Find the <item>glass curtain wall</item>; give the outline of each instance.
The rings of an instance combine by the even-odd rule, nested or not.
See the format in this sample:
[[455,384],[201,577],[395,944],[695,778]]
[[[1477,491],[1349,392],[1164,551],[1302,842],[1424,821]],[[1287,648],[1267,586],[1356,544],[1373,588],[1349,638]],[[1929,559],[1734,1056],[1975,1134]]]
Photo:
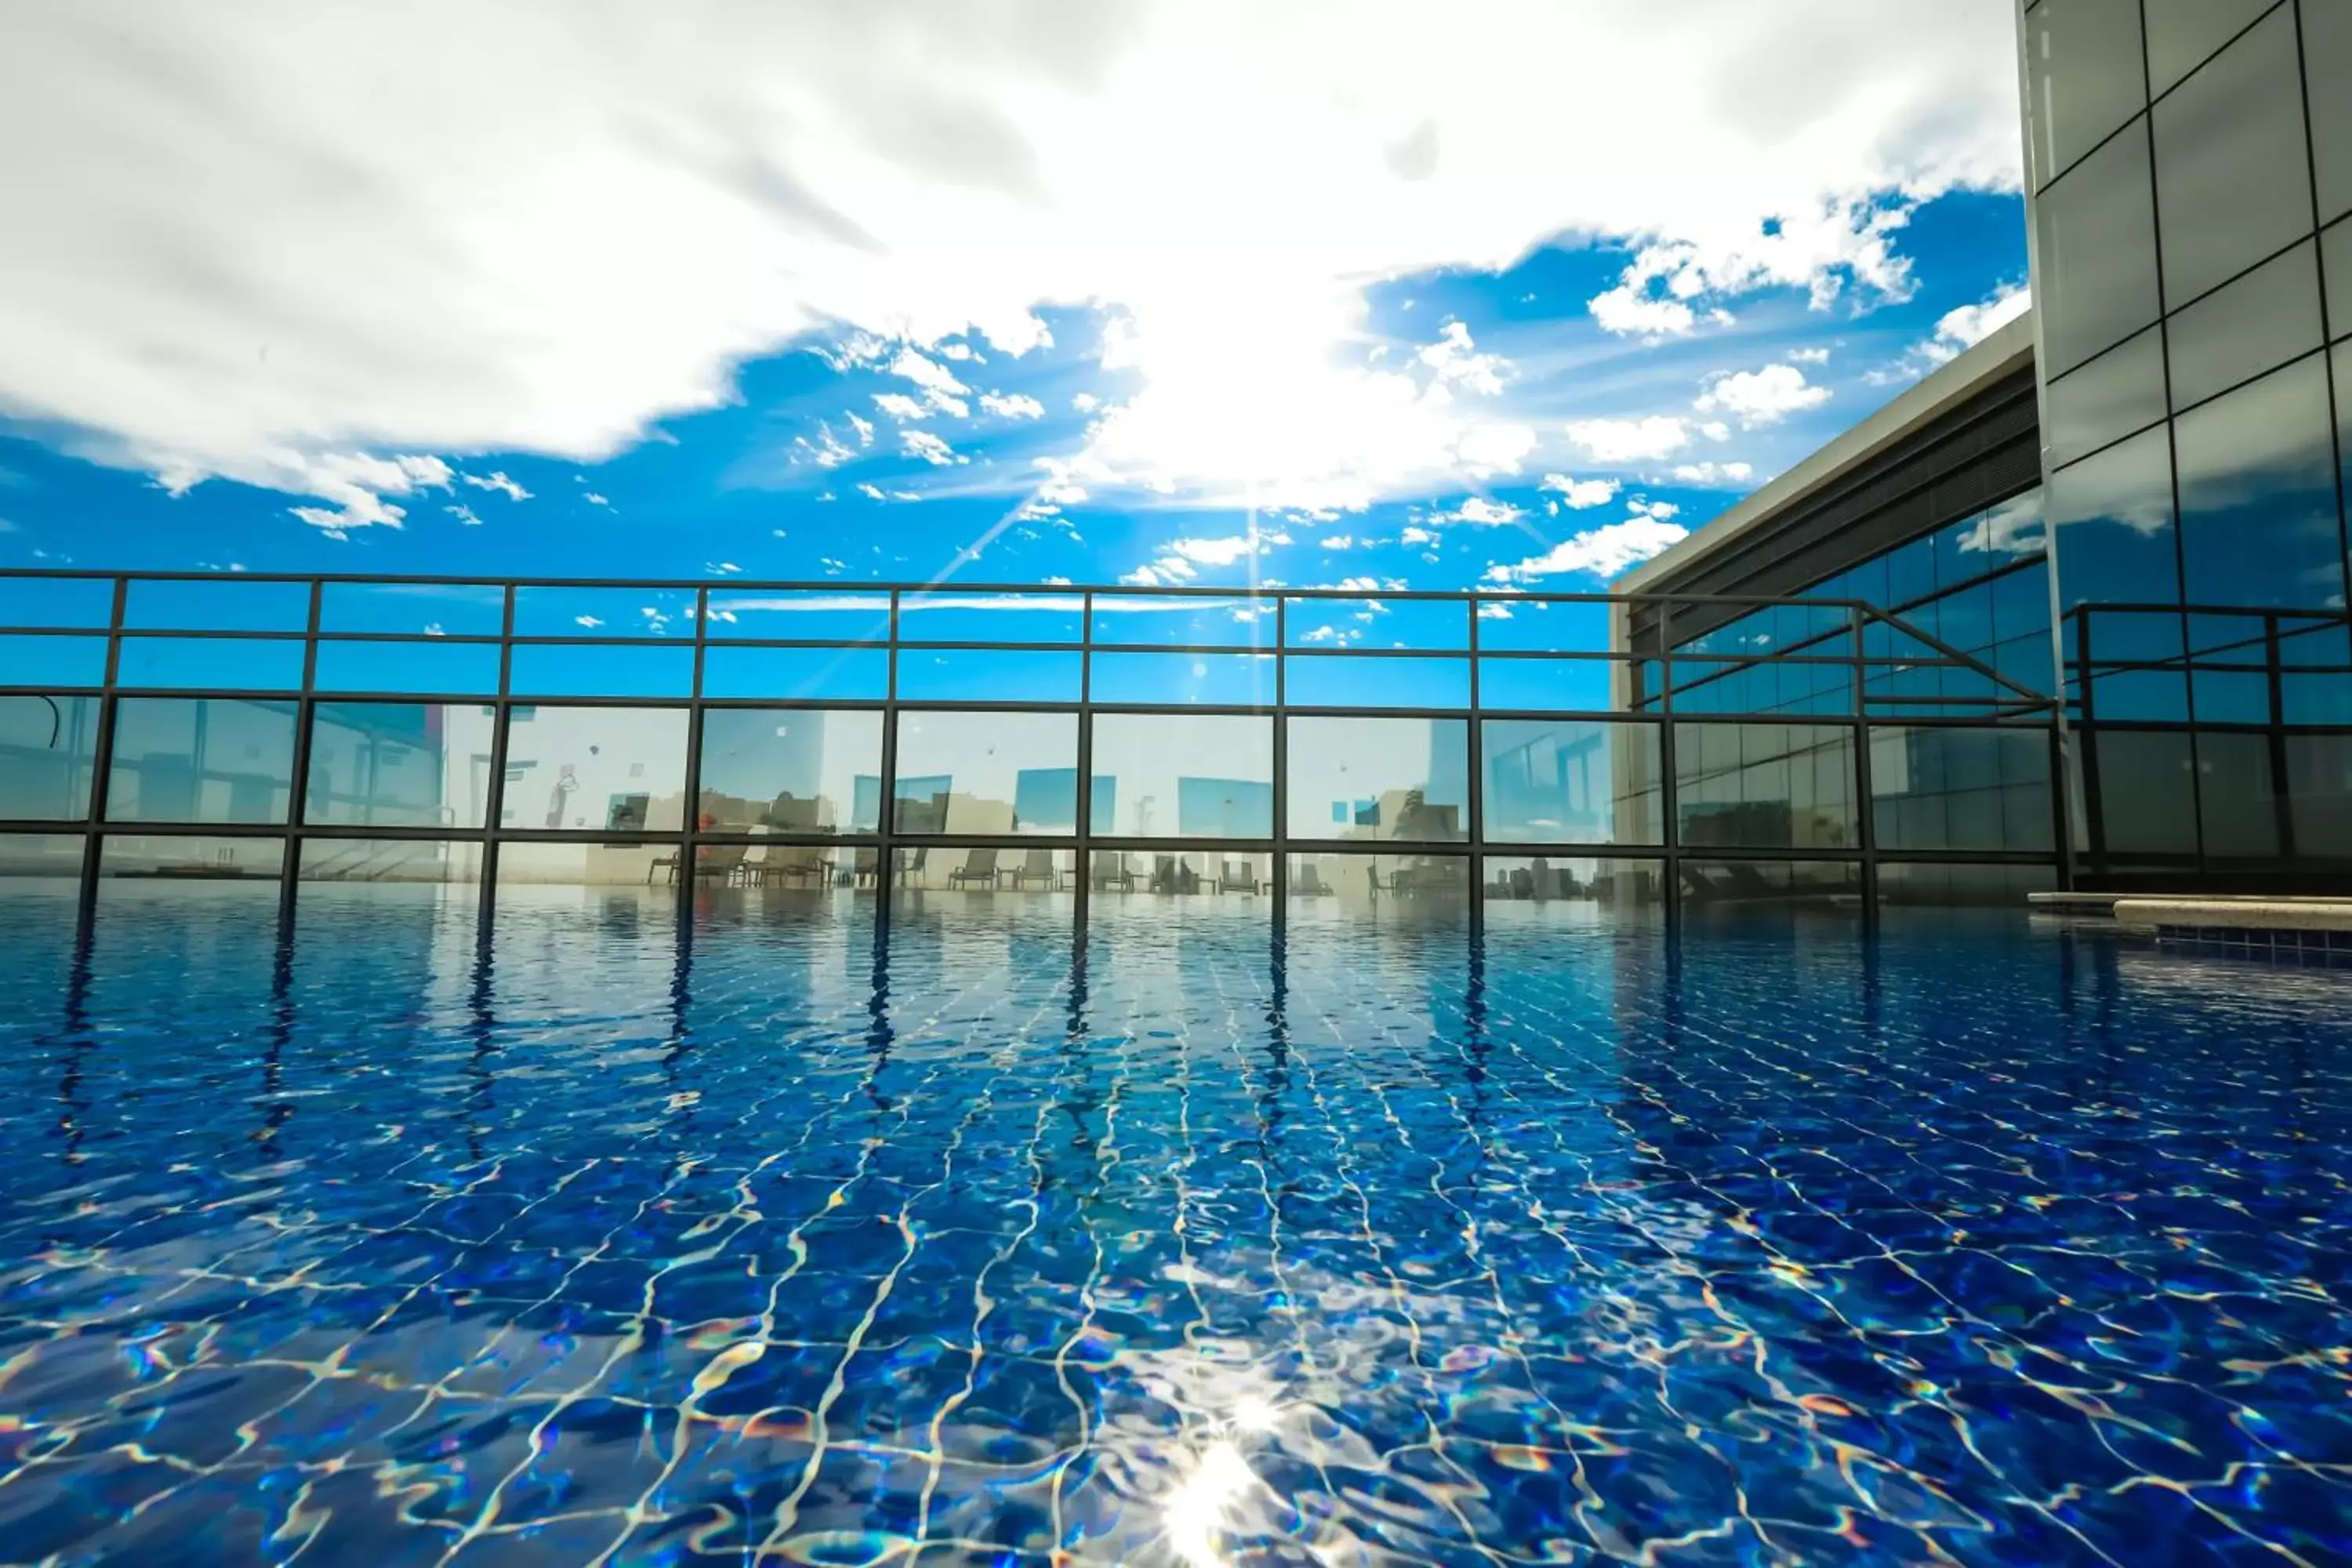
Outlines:
[[2341,880],[2352,862],[2352,633],[2347,633],[2343,468],[2352,390],[2352,10],[2337,0],[2036,0],[2022,10],[2029,179],[2049,518],[2082,817],[2077,848],[2086,878],[2108,885],[2189,879],[2215,886]]

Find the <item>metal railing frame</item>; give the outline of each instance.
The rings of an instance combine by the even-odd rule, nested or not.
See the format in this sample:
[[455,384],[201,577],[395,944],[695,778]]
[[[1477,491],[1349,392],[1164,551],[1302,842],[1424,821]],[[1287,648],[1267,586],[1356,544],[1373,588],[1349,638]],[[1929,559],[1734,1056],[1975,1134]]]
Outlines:
[[[53,579],[111,582],[107,626],[0,625],[0,637],[52,634],[107,638],[102,684],[13,683],[0,668],[0,693],[95,696],[100,703],[87,811],[78,821],[0,820],[0,832],[83,835],[79,914],[86,934],[96,908],[106,835],[283,840],[280,906],[289,922],[298,910],[303,847],[309,839],[424,841],[479,846],[481,931],[493,924],[501,846],[524,842],[652,846],[678,854],[678,916],[692,915],[704,848],[734,844],[875,849],[877,902],[886,922],[901,848],[1018,846],[1072,853],[1075,920],[1085,929],[1094,851],[1268,855],[1273,921],[1285,919],[1291,854],[1360,854],[1465,860],[1462,888],[1471,922],[1483,920],[1485,860],[1539,856],[1657,866],[1668,921],[1681,914],[1685,862],[1841,863],[1858,868],[1865,912],[1874,915],[1881,858],[1925,864],[2053,866],[2065,836],[2050,850],[1885,850],[1877,841],[1870,774],[1870,736],[1877,728],[2002,730],[2047,725],[2056,757],[2061,704],[1871,604],[1792,595],[1552,594],[1320,589],[774,582],[196,573],[97,573],[69,569],[0,570],[0,581]],[[485,827],[381,826],[307,821],[307,761],[320,701],[480,705],[493,710]],[[880,818],[872,833],[749,833],[700,827],[700,750],[706,713],[739,708],[881,711]],[[146,698],[255,700],[293,709],[293,766],[285,823],[110,822],[110,760],[120,702]],[[1093,719],[1097,715],[1265,715],[1273,724],[1270,838],[1141,837],[1093,831]],[[1068,712],[1076,730],[1076,818],[1066,834],[909,834],[897,819],[898,714],[908,711]],[[506,826],[505,797],[514,710],[562,707],[682,709],[688,715],[681,828],[663,831],[550,831]],[[1464,722],[1466,820],[1458,841],[1323,838],[1290,830],[1287,721],[1324,716]],[[1684,727],[1718,724],[1807,726],[1841,731],[1849,751],[1856,842],[1820,848],[1693,846],[1683,842],[1675,739]],[[1657,839],[1647,843],[1524,842],[1486,836],[1483,722],[1510,719],[1654,726],[1658,740]],[[716,647],[886,649],[887,682],[880,697],[705,696],[707,653]],[[901,655],[910,649],[1070,652],[1078,656],[1076,700],[935,700],[902,694]],[[1246,655],[1270,659],[1271,700],[1235,704],[1096,701],[1093,677],[1097,654]],[[514,689],[517,647],[691,647],[692,684],[684,695],[547,695]],[[421,644],[496,646],[499,692],[321,689],[318,681],[320,648],[340,643]],[[139,685],[122,680],[124,648],[152,638],[302,641],[299,689]],[[1461,706],[1335,706],[1290,703],[1292,662],[1404,658],[1464,665],[1468,700]],[[302,584],[309,610],[301,629],[212,629],[127,624],[134,583]],[[341,632],[324,623],[327,591],[338,586],[488,589],[499,594],[499,633]],[[1339,604],[1448,603],[1462,605],[1461,642],[1445,647],[1297,647],[1290,642],[1292,606],[1327,601]],[[1486,707],[1479,676],[1490,662],[1596,662],[1657,673],[1656,690],[1630,709]],[[691,627],[673,635],[520,635],[516,610],[526,592],[602,590],[692,595]],[[1809,643],[1846,638],[1843,653],[1676,654],[1670,630],[1675,606],[1757,608],[1801,605],[1843,622]],[[1544,604],[1648,607],[1655,612],[1655,647],[1494,648],[1480,634],[1485,607]],[[1852,705],[1843,713],[1694,710],[1676,665],[1717,675],[1750,668],[1817,664],[1846,670]],[[712,597],[804,593],[877,601],[879,636],[849,638],[712,636]],[[1097,636],[1097,605],[1111,600],[1245,602],[1254,611],[1247,640],[1210,643],[1129,642]],[[932,638],[906,635],[909,603],[977,598],[1077,610],[1077,640]],[[1986,698],[1905,696],[1870,690],[1870,670],[1927,668],[1969,671],[1997,695]],[[1869,655],[1866,628],[1885,626],[1935,657]],[[2063,817],[2064,776],[2053,769],[2053,812]]]

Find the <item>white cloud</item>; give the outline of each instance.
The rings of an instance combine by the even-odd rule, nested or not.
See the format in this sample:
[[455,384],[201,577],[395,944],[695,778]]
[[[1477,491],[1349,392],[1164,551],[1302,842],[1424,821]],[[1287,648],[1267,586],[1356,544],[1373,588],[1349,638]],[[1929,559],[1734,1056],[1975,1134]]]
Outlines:
[[1604,331],[1619,334],[1661,337],[1686,333],[1695,328],[1696,318],[1692,309],[1677,300],[1652,297],[1632,283],[1622,283],[1593,298],[1589,303],[1590,311]]
[[612,504],[608,497],[597,492],[590,491],[584,493],[583,499],[588,504],[603,508],[610,508]]
[[1618,464],[1661,459],[1688,445],[1691,434],[1685,422],[1679,418],[1660,416],[1631,420],[1603,418],[1572,422],[1566,426],[1566,436],[1595,462]]
[[1637,516],[1571,536],[1542,555],[1514,563],[1491,566],[1486,576],[1494,583],[1519,583],[1536,577],[1587,572],[1606,581],[1658,554],[1686,536],[1688,531],[1675,523],[1649,516]]
[[464,526],[481,526],[481,520],[468,506],[461,504],[453,504],[444,507],[445,512],[454,517]]
[[1559,495],[1559,505],[1572,510],[1586,510],[1607,504],[1615,498],[1620,489],[1620,481],[1612,479],[1579,479],[1557,473],[1548,473],[1543,478],[1540,489]]
[[850,411],[845,416],[857,434],[861,447],[871,447],[876,433],[874,425]]
[[1434,542],[1437,537],[1433,531],[1421,527],[1409,525],[1402,529],[1399,536],[1399,543],[1405,546],[1427,545]]
[[1958,307],[1939,318],[1933,336],[1914,350],[1932,365],[1946,363],[2026,312],[2032,306],[2031,291],[2021,283],[2005,286],[1981,303]]
[[1629,501],[1627,508],[1629,514],[1635,517],[1646,517],[1666,521],[1678,515],[1681,508],[1674,503],[1636,499]]
[[531,492],[501,471],[495,471],[486,477],[470,474],[459,476],[467,485],[486,490],[502,492],[512,501],[519,502],[531,499]]
[[1802,364],[1825,364],[1831,357],[1831,351],[1825,347],[1805,347],[1790,349],[1786,357],[1792,363]]
[[918,421],[925,418],[930,411],[927,405],[908,395],[900,393],[886,393],[873,395],[873,400],[883,412],[900,421]]
[[1701,424],[1698,427],[1701,433],[1708,438],[1718,442],[1727,440],[1731,434],[1729,425],[1720,421],[1708,421]]
[[1495,396],[1503,391],[1502,375],[1509,363],[1496,354],[1475,353],[1474,341],[1465,324],[1454,320],[1443,325],[1438,341],[1420,348],[1417,357],[1422,363],[1433,369],[1440,384],[1456,385],[1474,393]]
[[927,430],[902,430],[900,434],[901,447],[908,455],[919,458],[930,465],[941,467],[951,466],[968,461],[940,437]]
[[[1448,13],[1448,50],[1478,71],[1432,70],[1420,0],[1308,0],[1271,12],[1234,0],[1131,0],[1123,5],[648,7],[588,16],[564,0],[327,6],[267,0],[215,8],[85,0],[12,10],[0,70],[0,145],[42,151],[10,163],[11,226],[43,242],[0,247],[0,405],[84,456],[154,473],[177,489],[223,475],[368,515],[322,465],[358,454],[529,452],[593,461],[640,440],[658,419],[728,403],[736,365],[814,331],[857,333],[922,354],[924,399],[952,414],[948,339],[1016,356],[1048,342],[1041,305],[1102,305],[1131,318],[1139,407],[1102,446],[1122,472],[1201,494],[1317,492],[1330,505],[1458,482],[1478,378],[1414,358],[1409,376],[1332,364],[1363,323],[1364,281],[1441,268],[1499,268],[1558,234],[1631,240],[1637,258],[1599,310],[1627,331],[1683,330],[1764,283],[1874,296],[1907,286],[1895,242],[1906,204],[1960,184],[2013,188],[2019,173],[2012,17],[2000,5],[1913,3],[1895,26],[1861,0],[1669,0],[1621,7],[1505,0]],[[1560,60],[1608,61],[1559,92]],[[1167,235],[1236,237],[1229,246],[1164,243]]]
[[877,486],[869,482],[861,482],[856,487],[858,492],[877,502],[887,500],[884,492]]
[[1322,549],[1336,551],[1343,551],[1356,548],[1357,542],[1354,537],[1345,534],[1324,535],[1318,541]]
[[1492,423],[1476,426],[1463,434],[1455,442],[1455,454],[1464,471],[1475,479],[1519,473],[1524,459],[1534,451],[1540,438],[1532,427],[1523,424]]
[[[298,519],[332,533],[366,526],[400,527],[404,509],[383,499],[388,496],[408,496],[425,489],[450,489],[454,475],[448,466],[438,458],[410,456],[383,458],[357,454],[337,454],[289,463],[289,470],[299,472],[299,483],[287,488],[330,501],[332,508],[304,507],[290,509]],[[184,488],[167,473],[161,481],[174,493]],[[483,483],[467,475],[468,484]]]
[[982,394],[978,401],[984,411],[1002,417],[1020,419],[1042,419],[1045,411],[1041,403],[1034,397],[1024,395]]
[[1202,564],[1227,566],[1257,552],[1258,545],[1245,535],[1219,538],[1182,538],[1172,541],[1166,548],[1172,553],[1187,561]]
[[1465,500],[1451,511],[1437,511],[1431,514],[1429,521],[1438,523],[1459,522],[1477,526],[1497,526],[1518,522],[1526,514],[1522,508],[1488,498],[1473,496]]
[[1776,363],[1750,372],[1718,373],[1706,380],[1706,389],[1693,405],[1699,412],[1719,412],[1732,416],[1746,428],[1776,423],[1790,415],[1820,405],[1831,397],[1830,390],[1810,384],[1802,370],[1794,364]]
[[1718,462],[1710,460],[1694,464],[1680,465],[1671,470],[1672,477],[1679,482],[1698,487],[1745,484],[1753,479],[1753,468],[1749,463],[1739,461]]
[[956,395],[966,394],[970,389],[944,366],[910,347],[901,349],[888,367],[888,373],[913,383],[929,393]]
[[1071,400],[1071,406],[1075,411],[1082,413],[1091,413],[1101,405],[1101,400],[1093,394],[1082,392],[1074,395]]

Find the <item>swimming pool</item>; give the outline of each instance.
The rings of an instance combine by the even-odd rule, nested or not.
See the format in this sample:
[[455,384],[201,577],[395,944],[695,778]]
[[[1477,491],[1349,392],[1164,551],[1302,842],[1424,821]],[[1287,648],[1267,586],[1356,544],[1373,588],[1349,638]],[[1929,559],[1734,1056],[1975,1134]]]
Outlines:
[[886,943],[850,895],[713,909],[683,938],[657,900],[558,894],[506,913],[484,947],[463,904],[308,898],[290,948],[253,898],[194,887],[110,900],[84,962],[59,922],[20,902],[0,937],[0,1557],[73,1563],[967,1563],[2091,1562],[2343,1560],[2352,1531],[2352,977],[2189,957],[2007,921],[1660,930],[1500,909],[1477,942],[1448,925],[1295,920],[1278,944],[1244,900],[1176,913],[1146,899],[1099,900],[1081,956],[1056,900],[939,899],[898,911]]

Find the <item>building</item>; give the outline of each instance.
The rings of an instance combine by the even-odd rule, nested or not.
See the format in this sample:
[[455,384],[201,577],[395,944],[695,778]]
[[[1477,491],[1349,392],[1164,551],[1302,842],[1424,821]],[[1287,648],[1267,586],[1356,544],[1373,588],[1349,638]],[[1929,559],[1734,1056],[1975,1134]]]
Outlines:
[[[2339,890],[2352,880],[2352,625],[2347,625],[2345,468],[2352,453],[2352,7],[2335,0],[2038,0],[2020,10],[2033,309],[1679,545],[1612,584],[1619,592],[1860,598],[2028,687],[2063,690],[2066,721],[2055,790],[2032,737],[1916,729],[1873,735],[1870,763],[1878,842],[2021,850],[2058,838],[2075,886]],[[1721,667],[1736,691],[1702,692],[1707,667],[1677,665],[1675,701],[1800,713],[1838,678],[1830,667],[1753,661],[1846,635],[1835,616],[1672,604],[1622,612],[1627,647],[1752,656]],[[1658,692],[1631,689],[1628,706],[1654,706]]]

